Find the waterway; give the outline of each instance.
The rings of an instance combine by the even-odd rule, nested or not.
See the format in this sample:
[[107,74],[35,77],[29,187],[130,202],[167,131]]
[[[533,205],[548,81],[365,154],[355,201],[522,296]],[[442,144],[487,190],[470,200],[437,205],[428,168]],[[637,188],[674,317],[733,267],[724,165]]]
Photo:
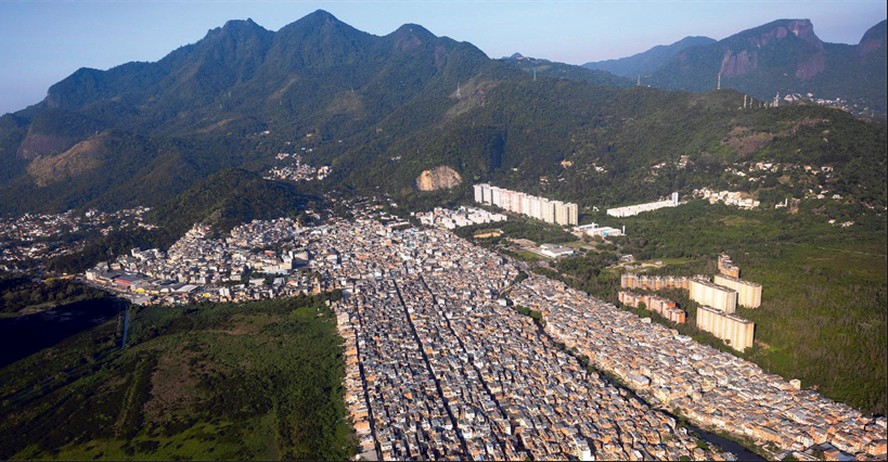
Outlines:
[[766,459],[750,450],[741,444],[717,434],[711,433],[689,424],[685,423],[685,426],[700,436],[700,438],[710,444],[732,453],[737,456],[738,460],[745,461],[765,461]]
[[125,300],[108,297],[71,303],[33,314],[9,318],[0,318],[0,368],[22,359],[46,348],[53,346],[74,335],[90,329],[115,317],[129,304]]

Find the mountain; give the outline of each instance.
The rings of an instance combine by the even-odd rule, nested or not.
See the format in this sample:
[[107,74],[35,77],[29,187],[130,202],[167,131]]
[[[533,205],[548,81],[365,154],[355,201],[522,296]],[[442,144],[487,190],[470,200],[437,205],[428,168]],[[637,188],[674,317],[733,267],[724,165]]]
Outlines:
[[292,184],[266,180],[251,172],[240,169],[226,169],[197,182],[185,191],[150,212],[148,220],[170,229],[174,238],[184,234],[193,223],[202,222],[211,224],[217,232],[224,234],[242,223],[255,219],[268,220],[284,216],[299,218],[307,206],[315,207],[321,202],[319,198],[299,192]]
[[513,65],[533,75],[557,78],[562,78],[609,86],[622,87],[628,87],[634,84],[634,80],[628,79],[619,74],[606,69],[599,70],[585,66],[578,66],[523,56],[518,52],[509,57],[501,58],[503,62]]
[[[419,25],[406,25],[381,38],[356,30],[324,11],[317,11],[273,33],[250,21],[231,21],[211,31],[199,42],[179,48],[156,63],[129,63],[107,70],[81,69],[50,88],[44,102],[0,119],[0,196],[33,198],[1,208],[25,210],[77,206],[116,206],[123,202],[162,202],[197,180],[221,169],[260,164],[284,146],[284,141],[302,141],[309,132],[325,140],[344,137],[371,126],[411,101],[423,101],[430,93],[449,94],[491,61],[471,44],[436,37]],[[114,149],[99,171],[97,161],[75,172],[34,165],[71,165],[61,160],[75,155],[65,153],[84,141],[111,129],[117,131],[115,136],[127,138],[125,149]],[[76,156],[82,159],[99,158],[100,142],[79,146]],[[99,188],[88,174],[100,172],[116,174]],[[270,128],[275,129],[272,138],[259,135]],[[117,184],[127,185],[115,192]]]
[[761,99],[771,99],[778,95],[797,94],[806,95],[810,93],[813,98],[846,101],[845,107],[854,107],[856,112],[885,114],[888,67],[886,63],[886,22],[882,21],[866,32],[858,45],[831,44],[821,41],[815,33],[812,23],[806,19],[783,19],[738,33],[712,44],[685,49],[657,69],[645,83],[663,89],[701,92],[713,90],[720,84],[722,89],[731,88]]
[[[277,152],[299,153],[310,166],[330,165],[332,174],[322,183],[311,182],[314,193],[334,187],[349,194],[387,192],[410,204],[467,195],[471,182],[486,181],[576,201],[584,207],[623,203],[700,187],[728,187],[723,172],[735,163],[759,160],[833,166],[836,176],[830,189],[873,207],[885,204],[885,125],[856,118],[845,112],[817,106],[766,108],[758,101],[743,110],[745,95],[732,91],[689,94],[632,86],[624,79],[596,71],[533,59],[491,59],[471,44],[437,36],[419,25],[407,24],[382,37],[358,30],[319,10],[273,33],[249,20],[231,21],[154,63],[128,63],[108,70],[82,69],[51,87],[45,100],[22,111],[0,117],[0,213],[61,210],[73,207],[118,208],[143,204],[177,213],[168,203],[198,203],[208,210],[188,212],[188,220],[201,219],[216,210],[242,207],[235,201],[205,201],[193,190],[229,182],[251,185],[253,201],[280,195],[291,200],[268,200],[274,210],[281,210],[296,196],[264,181],[237,179],[246,172],[258,177],[277,163]],[[767,68],[770,50],[784,41],[804,51],[817,46],[816,35],[797,28],[799,36],[784,27],[759,51],[759,68]],[[881,31],[868,32],[854,59],[875,67],[884,45],[884,23]],[[455,171],[451,190],[419,192],[416,178],[428,171]],[[712,48],[725,42],[687,49],[677,55],[688,62],[688,77]],[[652,176],[653,165],[675,163],[684,155],[693,167]],[[800,197],[800,184],[768,185],[772,195]],[[743,78],[740,65],[726,65],[724,84]]]
[[590,69],[604,71],[635,80],[652,72],[668,62],[679,53],[690,48],[712,44],[717,41],[708,37],[698,36],[690,36],[668,45],[658,45],[644,52],[627,57],[587,63],[581,66]]

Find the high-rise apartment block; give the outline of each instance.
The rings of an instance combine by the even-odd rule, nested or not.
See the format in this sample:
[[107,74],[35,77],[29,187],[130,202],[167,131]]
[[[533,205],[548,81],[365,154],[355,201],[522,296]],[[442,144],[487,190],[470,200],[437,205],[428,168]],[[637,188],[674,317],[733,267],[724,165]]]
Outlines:
[[686,323],[686,312],[677,307],[676,302],[655,295],[643,294],[638,294],[626,291],[619,291],[618,298],[620,302],[626,305],[637,308],[643,302],[647,309],[657,313],[669,320],[676,323]]
[[738,294],[735,290],[715,284],[700,278],[695,278],[690,280],[688,286],[690,299],[702,305],[706,305],[717,309],[727,313],[734,313],[736,310]]
[[718,258],[718,265],[717,263],[718,270],[721,274],[735,278],[740,278],[740,268],[733,263],[729,256],[725,254],[721,254]]
[[658,276],[640,275],[632,273],[625,273],[621,275],[621,288],[649,290],[682,289],[687,290],[690,279],[682,276]]
[[718,338],[724,340],[733,348],[741,352],[753,345],[754,333],[755,324],[752,321],[746,320],[720,310],[707,306],[701,306],[697,309],[696,320],[697,328],[711,333]]
[[473,186],[474,192],[474,198],[476,202],[499,207],[509,211],[547,222],[568,226],[578,224],[578,206],[574,203],[565,203],[561,201],[543,198],[501,188],[487,184],[478,184]]
[[761,305],[762,293],[762,285],[757,283],[742,280],[738,278],[720,274],[716,274],[712,280],[715,284],[735,290],[738,294],[738,304],[745,307],[752,308],[756,308]]

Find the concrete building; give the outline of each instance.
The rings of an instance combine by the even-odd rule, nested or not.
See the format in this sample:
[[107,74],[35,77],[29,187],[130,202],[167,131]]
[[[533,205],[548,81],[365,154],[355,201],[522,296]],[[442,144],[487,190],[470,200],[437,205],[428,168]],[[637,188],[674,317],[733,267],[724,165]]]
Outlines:
[[555,211],[555,223],[564,226],[568,226],[567,211],[566,205],[563,202],[555,200],[556,201],[552,201]]
[[618,298],[620,302],[626,305],[637,308],[641,303],[645,304],[646,309],[653,311],[659,314],[670,321],[682,324],[686,322],[686,312],[678,308],[676,302],[655,295],[643,294],[638,294],[626,291],[619,291]]
[[541,210],[542,212],[541,217],[542,221],[549,223],[555,223],[555,204],[551,201],[547,199],[543,198],[541,201]]
[[757,283],[742,280],[736,277],[726,276],[722,274],[718,274],[714,276],[713,282],[718,285],[726,287],[737,291],[738,295],[738,304],[745,307],[752,308],[756,308],[761,305],[762,291],[762,285]]
[[679,205],[678,197],[678,193],[674,192],[669,199],[648,203],[639,204],[627,206],[608,209],[606,213],[610,216],[619,217],[624,217],[633,216],[641,213],[655,210],[667,207],[674,207]]
[[574,203],[566,203],[568,219],[568,225],[578,225],[578,205]]
[[578,206],[574,203],[565,203],[561,201],[547,199],[501,188],[485,184],[478,184],[473,186],[475,202],[501,207],[506,210],[550,223],[554,223],[566,226],[578,224]]
[[482,203],[489,202],[485,200],[484,193],[485,189],[482,184],[477,184],[473,186],[474,194],[474,201],[478,203]]
[[623,230],[610,227],[604,227],[600,226],[596,223],[592,223],[587,225],[577,226],[574,229],[575,232],[581,232],[591,237],[602,236],[600,237],[621,236],[625,234],[624,232],[625,226]]
[[632,273],[625,273],[621,275],[621,288],[649,290],[674,289],[676,288],[687,290],[689,286],[689,279],[681,276],[657,276],[639,275]]
[[718,338],[723,340],[733,348],[741,352],[753,345],[754,333],[754,323],[749,321],[708,306],[701,306],[697,311],[697,328],[711,333]]
[[740,268],[737,266],[735,266],[729,256],[725,254],[721,254],[718,258],[718,270],[721,274],[732,277],[736,278],[740,278]]
[[569,256],[574,254],[574,250],[572,248],[561,246],[554,244],[547,243],[540,246],[540,253],[544,255],[548,256],[552,258],[556,258],[564,256]]
[[738,294],[735,290],[715,284],[699,278],[690,279],[688,286],[690,299],[702,305],[710,306],[727,313],[734,313],[736,310]]

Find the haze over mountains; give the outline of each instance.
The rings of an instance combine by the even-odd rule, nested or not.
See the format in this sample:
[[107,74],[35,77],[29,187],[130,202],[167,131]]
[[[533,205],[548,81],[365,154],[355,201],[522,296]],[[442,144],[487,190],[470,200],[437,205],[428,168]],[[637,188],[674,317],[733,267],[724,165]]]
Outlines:
[[587,68],[607,71],[622,76],[639,79],[641,83],[664,89],[700,92],[715,90],[718,85],[744,92],[761,99],[772,99],[777,94],[813,94],[814,98],[835,100],[842,99],[854,105],[858,112],[885,114],[886,107],[886,21],[882,21],[865,32],[857,45],[827,43],[818,39],[811,21],[783,19],[738,33],[717,42],[704,37],[689,37],[667,46],[659,46],[631,57],[584,64]]
[[587,63],[582,66],[590,69],[601,70],[617,75],[629,78],[634,78],[651,73],[668,62],[678,54],[688,48],[709,45],[717,42],[714,38],[689,36],[669,45],[658,45],[644,52],[627,57]]
[[[531,192],[551,191],[585,205],[610,204],[669,193],[675,189],[708,186],[725,165],[740,159],[775,159],[803,163],[833,163],[844,178],[835,187],[850,194],[868,190],[866,201],[884,202],[878,171],[857,172],[859,162],[884,165],[884,125],[867,123],[844,112],[814,106],[769,110],[741,110],[744,95],[728,91],[688,95],[632,86],[631,80],[574,66],[542,63],[567,75],[539,73],[506,60],[492,60],[472,44],[434,35],[419,25],[408,24],[381,38],[358,30],[319,10],[273,33],[251,21],[231,21],[154,63],[132,62],[104,71],[83,68],[50,88],[45,101],[0,119],[0,212],[165,204],[199,180],[235,167],[258,175],[273,163],[276,152],[305,149],[306,161],[333,166],[328,184],[356,191],[384,191],[407,197],[415,194],[415,179],[425,170],[443,165],[453,168],[467,183],[484,180],[520,186]],[[793,70],[785,82],[835,83],[834,62],[854,50],[860,73],[884,67],[884,21],[858,47],[823,45],[803,22],[779,22],[708,45],[686,48],[647,79],[675,88],[703,91],[721,68],[723,89],[734,83],[756,84],[763,73],[780,76],[780,69]],[[708,171],[682,171],[651,177],[651,166],[677,160],[685,154]],[[773,57],[784,48],[795,51],[796,61]],[[884,84],[885,74],[873,70],[867,79]],[[644,191],[624,185],[642,181],[648,186]],[[829,144],[820,142],[826,129],[830,131]],[[761,93],[769,99],[773,91],[762,86]]]

